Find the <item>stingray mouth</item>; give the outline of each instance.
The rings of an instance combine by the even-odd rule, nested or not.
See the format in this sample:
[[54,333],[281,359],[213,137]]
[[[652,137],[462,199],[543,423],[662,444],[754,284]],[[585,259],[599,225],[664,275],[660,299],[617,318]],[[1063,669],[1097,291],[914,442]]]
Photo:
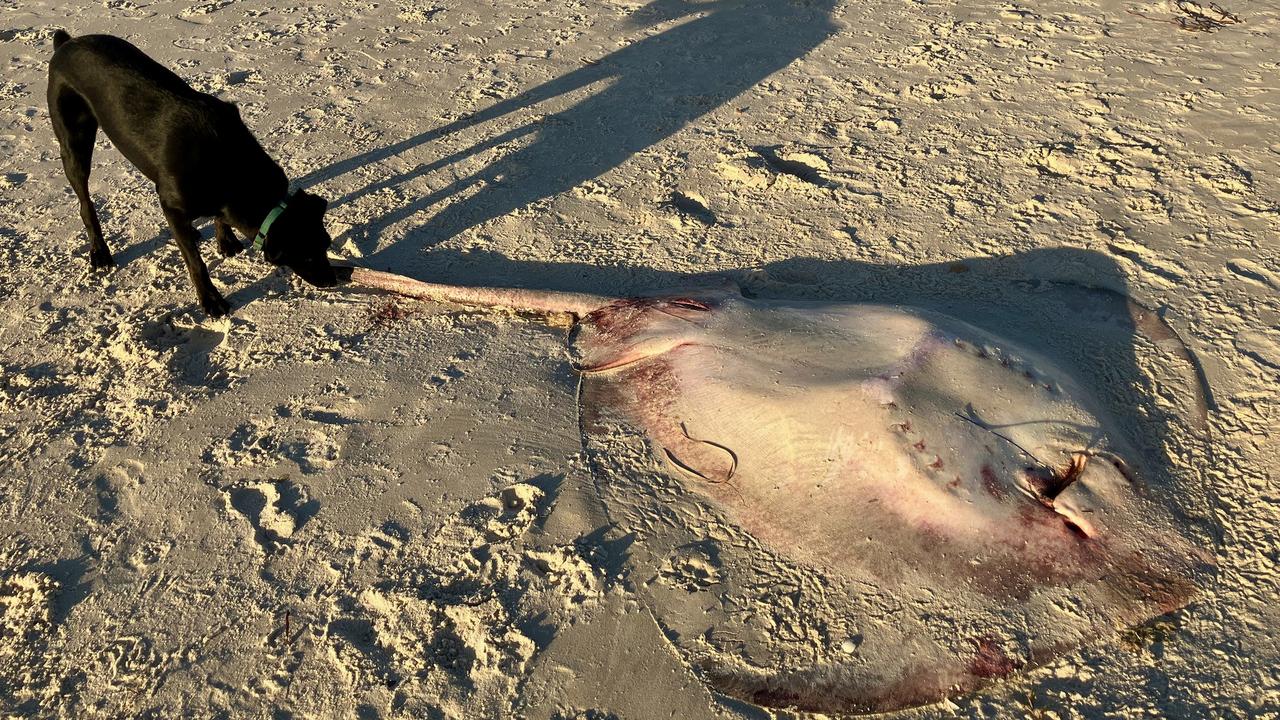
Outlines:
[[678,298],[666,301],[667,309],[662,309],[669,314],[682,315],[678,312],[673,312],[673,309],[686,311],[707,312],[711,310],[711,306],[704,302],[691,298]]

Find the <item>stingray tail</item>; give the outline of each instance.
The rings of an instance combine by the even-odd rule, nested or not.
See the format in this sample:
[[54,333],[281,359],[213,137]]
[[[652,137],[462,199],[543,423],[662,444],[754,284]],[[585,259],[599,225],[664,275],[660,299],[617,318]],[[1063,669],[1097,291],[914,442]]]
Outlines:
[[424,282],[396,274],[355,267],[338,269],[339,277],[356,286],[385,291],[409,297],[466,305],[504,308],[541,314],[568,313],[578,319],[616,300],[610,297],[576,293],[508,288],[468,287]]

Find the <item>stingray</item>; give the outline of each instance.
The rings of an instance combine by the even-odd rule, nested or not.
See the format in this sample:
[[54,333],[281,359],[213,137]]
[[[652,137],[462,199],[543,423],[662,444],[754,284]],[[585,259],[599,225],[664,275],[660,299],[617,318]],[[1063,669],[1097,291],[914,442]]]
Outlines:
[[[1204,508],[1195,505],[1161,448],[1109,411],[1109,402],[1049,357],[945,314],[902,306],[752,299],[729,287],[625,299],[557,292],[437,285],[355,268],[350,283],[414,297],[569,316],[568,352],[579,375],[580,428],[605,502],[626,528],[660,549],[648,551],[653,577],[688,577],[702,604],[657,614],[666,631],[715,690],[762,706],[828,712],[881,712],[936,702],[1052,660],[1083,644],[1186,606],[1212,577],[1214,560]],[[1180,364],[1190,358],[1160,318],[1129,302],[1131,326]],[[1184,415],[1204,414],[1204,400],[1190,381],[1173,389],[1184,396]],[[726,572],[745,593],[735,598],[721,591]],[[653,589],[650,599],[679,603],[676,592]],[[689,567],[704,567],[702,587]]]

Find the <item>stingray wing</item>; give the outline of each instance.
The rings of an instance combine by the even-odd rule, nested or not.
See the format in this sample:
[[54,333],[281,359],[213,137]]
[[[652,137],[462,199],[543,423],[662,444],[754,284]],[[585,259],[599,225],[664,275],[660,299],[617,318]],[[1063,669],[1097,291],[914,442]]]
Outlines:
[[[1179,607],[1189,601],[1212,560],[1169,499],[1172,487],[1151,481],[1162,474],[1127,444],[1128,429],[1108,418],[1084,388],[1043,357],[944,316],[879,306],[759,302],[722,296],[628,301],[596,310],[581,323],[572,345],[583,374],[581,400],[583,429],[604,499],[620,526],[644,538],[637,561],[655,574],[646,588],[668,632],[720,690],[757,703],[823,711],[884,711],[931,702],[1054,657],[1093,637]],[[715,582],[686,579],[695,566]]]

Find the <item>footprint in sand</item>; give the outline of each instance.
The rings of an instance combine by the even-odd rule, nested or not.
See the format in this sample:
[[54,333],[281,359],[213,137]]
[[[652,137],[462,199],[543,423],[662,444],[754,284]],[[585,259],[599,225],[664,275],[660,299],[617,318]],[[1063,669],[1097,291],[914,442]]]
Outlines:
[[604,579],[583,548],[573,544],[538,544],[537,521],[548,513],[548,497],[541,488],[525,483],[515,483],[458,511],[428,536],[414,537],[395,528],[378,530],[363,564],[384,563],[382,574],[394,573],[395,581],[371,586],[357,596],[334,601],[340,615],[329,621],[334,656],[360,684],[395,689],[386,709],[413,716],[506,717],[521,688],[520,682],[553,628],[580,618],[600,601]]
[[159,669],[168,661],[156,648],[149,638],[142,636],[122,636],[111,641],[93,657],[89,664],[92,682],[100,684],[106,689],[112,692],[148,693],[157,686],[162,676]]
[[252,420],[242,424],[227,438],[214,443],[204,453],[204,461],[223,466],[241,467],[270,465],[282,458],[294,462],[303,474],[312,474],[322,472],[332,467],[339,457],[340,445],[328,434],[331,427],[341,423],[328,422],[337,418],[327,414],[323,419],[312,420],[315,426],[283,427],[274,422]]
[[304,489],[285,480],[247,481],[224,489],[229,508],[244,516],[255,530],[255,541],[268,553],[282,551],[296,532],[320,510],[320,503],[308,497]]
[[461,351],[452,357],[448,365],[439,372],[431,375],[427,382],[429,388],[440,388],[466,376],[465,368],[467,363],[475,358],[477,354],[466,351]]
[[718,224],[719,220],[716,215],[709,207],[705,198],[696,193],[674,192],[666,201],[659,203],[661,207],[673,213],[672,224],[678,228],[682,227],[688,224],[685,220],[692,221],[695,225],[710,226]]
[[215,1],[200,3],[189,7],[179,12],[178,17],[185,19],[189,19],[210,14],[222,9],[232,4],[233,0],[213,0]]
[[663,582],[690,592],[702,591],[719,584],[722,579],[720,562],[715,545],[709,543],[704,546],[691,546],[683,548],[669,559],[659,570],[659,575]]
[[797,150],[776,146],[761,146],[753,149],[770,170],[779,176],[797,179],[810,185],[825,188],[833,184],[829,176],[831,169],[826,159],[811,151]]
[[49,639],[56,629],[54,619],[53,604],[60,587],[57,581],[43,573],[29,568],[40,559],[20,544],[17,548],[0,549],[0,697],[14,703],[11,708],[28,701],[41,702],[57,684],[53,679],[58,671],[55,664],[57,660],[46,652]]

